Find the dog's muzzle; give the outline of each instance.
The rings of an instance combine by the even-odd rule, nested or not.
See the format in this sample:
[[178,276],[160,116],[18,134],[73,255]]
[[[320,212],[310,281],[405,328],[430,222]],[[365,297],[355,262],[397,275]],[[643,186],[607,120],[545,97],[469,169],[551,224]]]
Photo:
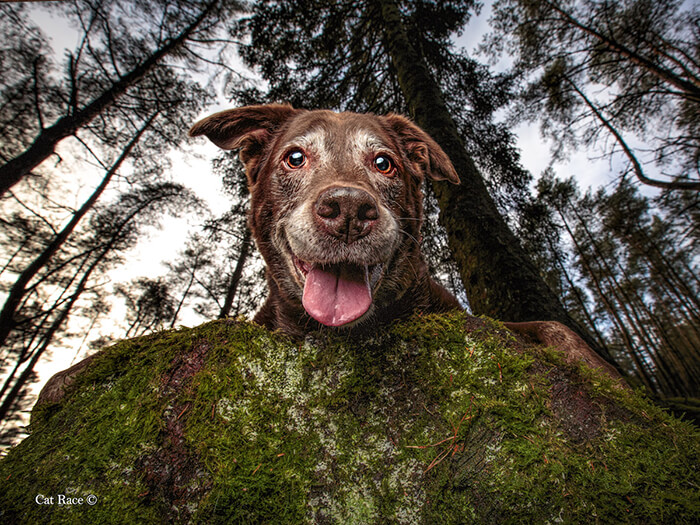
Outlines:
[[382,278],[384,269],[394,250],[396,235],[394,222],[386,211],[381,211],[376,199],[368,192],[358,187],[334,185],[320,191],[308,206],[298,210],[297,215],[287,222],[286,237],[297,280],[303,286],[302,303],[307,313],[317,321],[328,326],[343,326],[359,320],[371,309],[374,294]]

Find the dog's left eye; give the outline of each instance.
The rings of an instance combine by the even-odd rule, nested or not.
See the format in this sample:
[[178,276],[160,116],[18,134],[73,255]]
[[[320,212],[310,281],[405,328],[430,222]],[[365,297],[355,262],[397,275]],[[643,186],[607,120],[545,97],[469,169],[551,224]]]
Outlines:
[[381,173],[387,175],[391,173],[394,168],[394,165],[390,158],[384,155],[378,155],[374,161],[374,165],[377,170]]
[[296,169],[301,167],[305,164],[306,160],[306,155],[300,150],[293,150],[287,154],[284,160],[286,165],[291,168]]

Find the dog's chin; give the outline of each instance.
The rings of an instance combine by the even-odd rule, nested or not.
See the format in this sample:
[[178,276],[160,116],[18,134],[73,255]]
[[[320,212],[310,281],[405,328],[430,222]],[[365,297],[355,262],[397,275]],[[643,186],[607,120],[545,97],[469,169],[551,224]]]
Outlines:
[[370,265],[351,262],[309,261],[292,254],[289,260],[294,268],[295,279],[301,289],[302,303],[307,313],[318,322],[326,326],[348,328],[358,325],[371,316],[374,309],[373,299],[382,281],[385,265],[380,263]]

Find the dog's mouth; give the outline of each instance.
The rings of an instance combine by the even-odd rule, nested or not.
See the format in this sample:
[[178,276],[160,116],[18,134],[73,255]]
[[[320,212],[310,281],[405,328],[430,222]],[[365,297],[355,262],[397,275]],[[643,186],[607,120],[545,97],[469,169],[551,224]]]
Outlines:
[[341,326],[355,321],[362,317],[371,307],[373,299],[373,293],[382,277],[383,265],[361,265],[350,263],[313,263],[304,261],[294,256],[294,264],[301,277],[304,284],[302,303],[308,314],[319,322],[327,326]]

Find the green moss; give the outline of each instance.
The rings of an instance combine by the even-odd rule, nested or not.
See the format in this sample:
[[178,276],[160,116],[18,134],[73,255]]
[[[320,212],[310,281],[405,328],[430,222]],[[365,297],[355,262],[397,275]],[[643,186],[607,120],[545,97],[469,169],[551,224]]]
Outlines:
[[[459,315],[415,317],[367,340],[353,341],[326,334],[312,334],[300,345],[247,322],[218,322],[123,342],[105,351],[76,382],[62,402],[36,411],[31,435],[0,463],[0,518],[22,523],[88,522],[314,523],[396,523],[649,522],[682,523],[700,519],[697,466],[700,447],[696,428],[678,420],[598,372],[566,365],[556,349],[521,348],[500,323]],[[97,495],[97,505],[70,508],[35,504],[34,496],[64,494]]]

